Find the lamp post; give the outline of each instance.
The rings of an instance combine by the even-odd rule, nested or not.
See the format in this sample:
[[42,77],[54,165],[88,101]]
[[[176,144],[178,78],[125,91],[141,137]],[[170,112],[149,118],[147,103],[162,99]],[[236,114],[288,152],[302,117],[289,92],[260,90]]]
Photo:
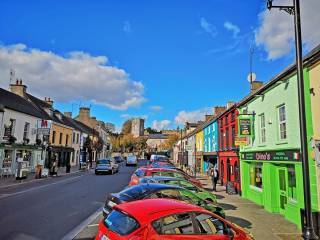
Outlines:
[[299,109],[300,136],[301,148],[302,163],[303,175],[304,197],[304,206],[305,208],[304,215],[305,220],[302,235],[304,239],[318,239],[317,235],[315,234],[312,222],[311,194],[310,187],[310,177],[309,173],[308,152],[307,137],[306,122],[305,100],[304,91],[303,65],[302,54],[302,44],[301,31],[300,8],[300,0],[293,0],[293,6],[273,6],[273,0],[267,0],[267,7],[270,11],[273,8],[277,8],[286,12],[290,14],[290,15],[294,15],[295,35],[296,62],[297,70],[298,91]]

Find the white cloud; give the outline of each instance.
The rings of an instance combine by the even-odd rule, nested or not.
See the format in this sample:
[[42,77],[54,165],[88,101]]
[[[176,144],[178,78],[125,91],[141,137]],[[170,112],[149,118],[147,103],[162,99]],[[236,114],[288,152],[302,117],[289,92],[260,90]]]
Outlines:
[[[260,25],[255,32],[255,40],[257,45],[263,47],[268,54],[268,60],[279,58],[291,52],[294,48],[294,17],[282,11],[275,9],[270,10],[272,11],[266,10],[259,14]],[[320,43],[320,34],[319,27],[320,17],[319,13],[320,5],[320,0],[310,0],[306,1],[301,1],[301,13],[302,35],[303,43],[308,51]],[[292,5],[292,1],[286,0],[273,1],[275,5]]]
[[155,111],[159,111],[163,109],[162,106],[158,106],[157,105],[153,106],[150,106],[150,109]]
[[200,20],[200,24],[202,29],[213,37],[215,37],[217,34],[217,30],[215,26],[209,22],[204,18],[202,17]]
[[8,46],[0,45],[0,76],[2,76],[0,80],[0,85],[6,88],[8,83],[6,78],[9,74],[10,69],[13,68],[16,73],[16,77],[21,78],[28,87],[29,92],[40,97],[50,97],[56,101],[63,102],[69,102],[75,100],[87,101],[106,106],[112,109],[124,110],[133,107],[140,106],[145,100],[143,96],[144,88],[142,82],[132,81],[127,73],[122,69],[108,65],[108,58],[105,56],[91,56],[90,54],[82,52],[70,52],[65,56],[61,56],[54,53],[40,50],[27,48],[24,44],[17,44]]
[[184,125],[186,122],[190,122],[193,123],[205,119],[205,115],[208,114],[212,114],[212,110],[208,107],[208,108],[199,109],[194,111],[189,111],[189,112],[184,110],[179,112],[177,116],[175,118],[175,123],[180,125]]
[[147,119],[148,119],[149,116],[145,114],[146,115],[136,115],[126,114],[122,114],[120,117],[124,119],[138,118]]
[[240,29],[237,25],[230,23],[232,22],[226,21],[224,24],[224,26],[225,28],[233,33],[233,37],[236,38],[237,38],[239,33],[240,33]]
[[156,120],[152,122],[152,128],[158,130],[158,131],[162,130],[167,129],[171,122],[170,120],[164,120],[158,121]]
[[133,32],[131,25],[132,24],[128,21],[125,21],[123,27],[123,31],[127,34],[129,34]]

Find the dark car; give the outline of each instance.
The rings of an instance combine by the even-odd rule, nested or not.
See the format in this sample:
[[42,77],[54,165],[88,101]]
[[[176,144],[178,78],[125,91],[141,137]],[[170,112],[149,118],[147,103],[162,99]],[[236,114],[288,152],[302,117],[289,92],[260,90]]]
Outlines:
[[113,158],[104,158],[106,159],[101,159],[97,161],[95,169],[95,174],[104,173],[108,173],[113,174],[119,171],[119,166],[115,161]]
[[114,161],[115,159],[116,163],[120,163],[124,161],[124,159],[120,156],[114,156]]
[[225,216],[223,209],[210,202],[203,200],[195,194],[188,190],[178,186],[164,184],[152,183],[146,184],[141,184],[130,187],[118,193],[112,193],[108,195],[103,210],[103,215],[106,216],[111,212],[114,206],[125,202],[129,202],[144,199],[163,198],[167,198],[182,201],[203,207],[204,208],[224,218]]

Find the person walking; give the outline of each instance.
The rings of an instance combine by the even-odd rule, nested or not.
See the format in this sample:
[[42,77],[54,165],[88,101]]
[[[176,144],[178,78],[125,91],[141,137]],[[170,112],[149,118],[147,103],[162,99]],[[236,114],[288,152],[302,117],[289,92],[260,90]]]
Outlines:
[[219,177],[219,172],[217,168],[215,167],[214,167],[211,172],[212,183],[213,187],[213,191],[217,191],[216,188]]

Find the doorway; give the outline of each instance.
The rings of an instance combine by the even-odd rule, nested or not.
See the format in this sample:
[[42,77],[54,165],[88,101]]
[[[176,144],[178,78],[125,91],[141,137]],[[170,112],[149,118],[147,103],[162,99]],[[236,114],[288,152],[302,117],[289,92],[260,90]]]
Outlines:
[[287,169],[285,168],[279,168],[278,170],[278,174],[279,192],[279,210],[282,215],[285,211],[286,206],[288,197],[288,193],[287,188],[288,190],[287,173]]
[[231,180],[231,175],[232,173],[230,160],[228,157],[227,162],[227,181],[230,182]]

